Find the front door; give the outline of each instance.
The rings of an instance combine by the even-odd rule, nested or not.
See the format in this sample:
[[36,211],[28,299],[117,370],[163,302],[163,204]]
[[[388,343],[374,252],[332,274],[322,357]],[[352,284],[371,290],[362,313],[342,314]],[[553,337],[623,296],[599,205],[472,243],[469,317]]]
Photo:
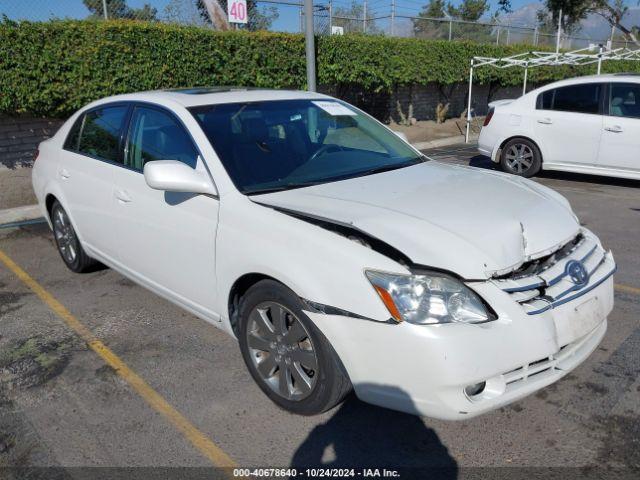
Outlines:
[[632,83],[612,83],[610,87],[609,104],[609,114],[604,117],[602,137],[599,154],[598,163],[599,167],[640,172],[640,84]]
[[146,184],[142,170],[146,162],[157,160],[179,160],[196,169],[204,170],[204,166],[190,135],[174,115],[163,109],[145,106],[135,106],[130,120],[125,149],[125,166],[114,173],[114,189],[113,202],[118,221],[118,233],[120,245],[119,262],[127,272],[149,286],[202,316],[218,320],[214,307],[216,299],[215,264],[215,244],[219,207],[219,200],[210,196],[185,193],[166,192],[152,189]]

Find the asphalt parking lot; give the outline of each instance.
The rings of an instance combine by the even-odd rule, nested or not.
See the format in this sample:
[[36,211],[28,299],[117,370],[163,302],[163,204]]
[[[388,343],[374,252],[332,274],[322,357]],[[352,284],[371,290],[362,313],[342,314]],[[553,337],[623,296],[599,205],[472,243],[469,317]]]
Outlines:
[[[253,382],[242,361],[235,340],[108,269],[82,275],[70,273],[59,258],[47,227],[41,224],[0,230],[0,251],[33,279],[31,284],[0,261],[0,466],[127,467],[207,467],[228,461],[243,467],[434,467],[445,478],[463,477],[465,472],[501,472],[505,469],[473,470],[466,467],[563,467],[563,478],[597,472],[601,466],[617,470],[621,478],[637,478],[640,463],[640,182],[558,173],[544,173],[536,180],[565,195],[584,224],[598,234],[607,248],[612,248],[619,267],[616,277],[616,302],[603,343],[586,362],[559,382],[509,407],[468,421],[454,423],[410,416],[365,404],[352,397],[341,406],[316,418],[299,417],[283,412],[269,402]],[[459,145],[425,152],[436,160],[481,168],[493,168],[489,159],[476,155],[474,147]],[[88,345],[69,325],[73,318],[100,342]],[[94,351],[102,344],[126,366],[117,369]],[[428,478],[424,470],[406,470],[407,477]],[[481,198],[488,209],[500,209],[490,198]],[[52,478],[51,472],[36,470],[29,475]],[[536,470],[520,470],[529,479]],[[74,478],[74,470],[57,474]],[[142,378],[148,390],[134,382]]]

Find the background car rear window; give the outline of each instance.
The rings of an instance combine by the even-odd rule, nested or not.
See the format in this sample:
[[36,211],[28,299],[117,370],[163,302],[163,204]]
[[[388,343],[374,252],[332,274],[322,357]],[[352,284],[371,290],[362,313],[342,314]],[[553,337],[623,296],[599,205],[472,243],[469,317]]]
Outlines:
[[80,135],[78,152],[102,159],[117,162],[121,162],[121,158],[119,150],[120,141],[120,137],[125,120],[128,106],[114,106],[90,111],[85,116]]
[[130,167],[141,171],[145,163],[156,160],[175,160],[183,162],[193,168],[196,167],[198,153],[190,137],[183,127],[169,114],[156,109],[143,107],[136,107],[131,120],[125,164]]
[[599,113],[600,94],[602,88],[602,84],[594,83],[589,84],[573,85],[549,90],[540,94],[537,99],[537,109],[596,114]]
[[610,91],[610,100],[609,115],[619,117],[640,118],[640,84],[624,83],[612,83]]

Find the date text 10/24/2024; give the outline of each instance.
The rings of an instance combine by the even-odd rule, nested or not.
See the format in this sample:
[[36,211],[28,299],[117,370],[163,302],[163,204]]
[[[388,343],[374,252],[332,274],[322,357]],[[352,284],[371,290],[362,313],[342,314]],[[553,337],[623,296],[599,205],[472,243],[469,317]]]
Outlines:
[[293,468],[266,468],[248,469],[238,468],[233,470],[234,477],[256,477],[271,478],[275,477],[292,478],[296,477],[319,478],[354,478],[358,477],[367,478],[399,478],[400,474],[397,470],[373,468],[354,469],[346,468],[308,468],[300,470]]

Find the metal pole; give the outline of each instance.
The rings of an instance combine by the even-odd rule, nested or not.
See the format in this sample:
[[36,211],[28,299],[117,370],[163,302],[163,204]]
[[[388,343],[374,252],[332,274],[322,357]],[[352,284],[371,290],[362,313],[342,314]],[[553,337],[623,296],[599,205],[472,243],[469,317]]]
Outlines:
[[538,45],[538,27],[537,25],[534,29],[534,39],[533,43],[535,47],[536,46]]
[[312,92],[316,92],[316,72],[315,51],[314,28],[313,0],[304,0],[305,14],[306,60],[307,82],[307,89]]
[[395,0],[391,0],[391,23],[390,28],[391,36],[394,36],[394,30],[395,10]]
[[506,45],[509,45],[510,41],[510,27],[508,27],[507,30]]
[[103,11],[104,19],[107,20],[108,20],[107,2],[106,0],[102,0]]
[[496,45],[499,45],[499,41],[501,29],[499,26],[497,30]]
[[559,53],[561,40],[562,26],[562,9],[560,9],[558,19],[557,39],[556,44],[556,54]]
[[299,9],[299,30],[301,34],[304,30],[303,11],[303,6],[301,5]]
[[465,143],[469,142],[470,127],[471,121],[471,110],[472,88],[473,77],[474,63],[473,57],[471,60],[469,78],[469,87],[467,107],[467,115],[466,126],[465,139]]
[[597,74],[600,75],[601,73],[602,58],[603,50],[603,46],[601,45],[600,44],[598,58],[597,70]]
[[451,41],[452,39],[452,21],[450,18],[449,24],[448,41]]
[[521,94],[525,95],[526,93],[527,82],[528,74],[528,62],[526,62],[525,65],[524,77],[523,86],[523,93]]
[[367,23],[367,0],[364,0],[363,5],[363,33],[366,33]]
[[332,34],[332,19],[333,21],[332,14],[332,0],[329,0],[329,4],[328,2],[329,8],[328,6],[329,14],[329,34]]

